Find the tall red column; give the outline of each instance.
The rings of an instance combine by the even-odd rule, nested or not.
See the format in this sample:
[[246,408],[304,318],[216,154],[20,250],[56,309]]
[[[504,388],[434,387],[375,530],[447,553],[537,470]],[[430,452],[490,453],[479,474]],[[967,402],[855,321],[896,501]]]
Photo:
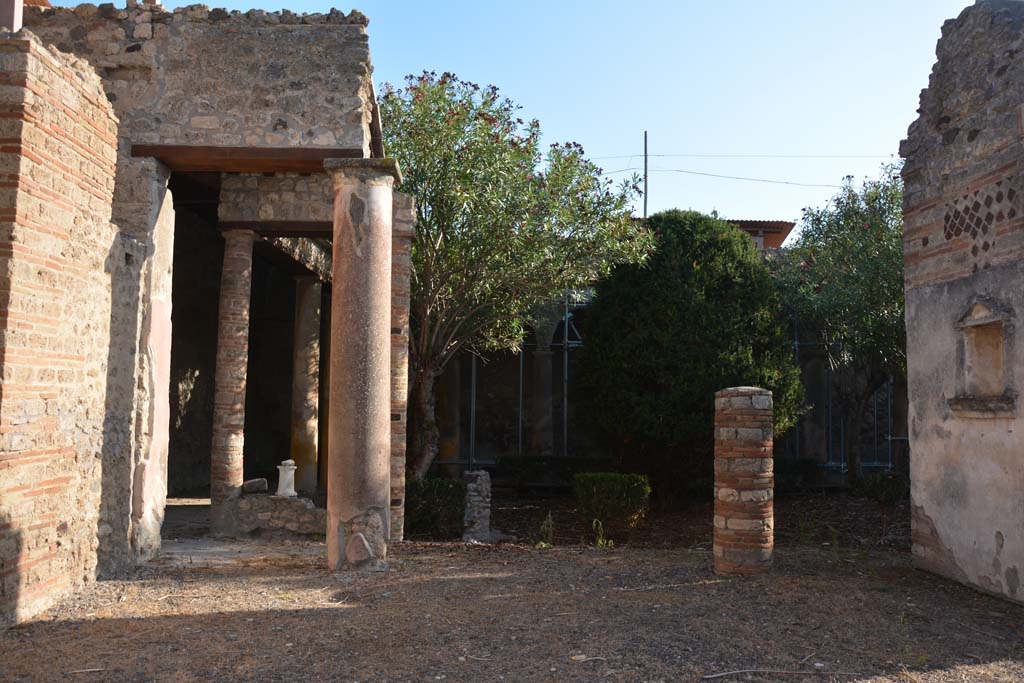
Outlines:
[[290,458],[296,463],[295,486],[300,493],[308,495],[316,494],[318,481],[317,470],[319,399],[321,284],[315,276],[296,277],[295,318],[294,328]]
[[390,529],[391,375],[391,318],[393,185],[401,179],[396,161],[389,159],[330,159],[324,163],[334,182],[333,289],[331,320],[330,405],[327,506],[328,510],[327,546],[329,568],[382,568],[386,563]]
[[243,479],[243,459],[245,406],[252,268],[254,232],[246,230],[233,230],[224,233],[225,244],[220,293],[213,415],[213,433],[211,457],[211,523],[214,534],[228,535],[236,531],[231,502],[240,495]]

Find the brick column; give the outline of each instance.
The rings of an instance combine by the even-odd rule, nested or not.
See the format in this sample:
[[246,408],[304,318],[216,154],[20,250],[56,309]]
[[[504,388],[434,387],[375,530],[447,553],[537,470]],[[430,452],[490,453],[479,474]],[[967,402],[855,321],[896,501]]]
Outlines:
[[213,431],[211,461],[211,515],[212,531],[216,534],[231,534],[235,531],[229,503],[239,496],[243,479],[244,426],[253,245],[255,236],[251,230],[235,230],[224,233],[225,245],[221,280],[213,414]]
[[409,339],[409,316],[411,284],[411,247],[414,236],[415,216],[415,205],[412,197],[396,191],[393,198],[391,329],[391,496],[391,542],[404,540],[404,516],[406,461]]
[[753,387],[737,387],[721,390],[715,394],[715,443],[714,447],[715,493],[713,548],[715,571],[720,574],[753,574],[766,572],[770,569],[773,546],[773,407],[771,391]]
[[390,532],[391,474],[391,353],[393,185],[400,177],[396,161],[389,159],[329,159],[324,164],[334,183],[333,285],[335,294],[331,311],[330,408],[327,505],[328,566],[332,569],[353,568],[380,568],[385,566]]
[[296,465],[295,482],[297,491],[309,495],[315,494],[317,487],[317,468],[319,393],[321,284],[315,276],[296,277],[295,317],[293,345],[293,373],[291,407],[291,429],[290,456]]

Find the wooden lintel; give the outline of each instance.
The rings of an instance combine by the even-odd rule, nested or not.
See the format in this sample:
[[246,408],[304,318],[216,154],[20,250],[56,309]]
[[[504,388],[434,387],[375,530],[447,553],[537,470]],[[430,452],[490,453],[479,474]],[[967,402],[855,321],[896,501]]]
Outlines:
[[222,221],[218,224],[220,231],[237,230],[251,230],[262,237],[288,237],[333,238],[333,223],[329,221]]
[[324,173],[324,160],[332,158],[363,158],[363,149],[345,148],[277,147],[235,147],[168,145],[147,145],[135,144],[131,151],[133,157],[155,157],[174,171],[184,172],[211,171],[239,173]]

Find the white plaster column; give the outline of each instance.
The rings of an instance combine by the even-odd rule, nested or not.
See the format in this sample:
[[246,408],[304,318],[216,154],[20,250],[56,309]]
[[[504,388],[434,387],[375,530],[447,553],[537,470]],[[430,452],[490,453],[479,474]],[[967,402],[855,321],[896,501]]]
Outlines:
[[383,568],[386,564],[390,524],[391,379],[390,375],[393,185],[401,180],[397,164],[393,159],[329,159],[324,164],[334,183],[333,265],[333,293],[331,317],[330,415],[327,506],[328,510],[327,540],[329,568]]
[[295,485],[298,492],[310,495],[315,494],[317,486],[318,419],[319,405],[320,329],[321,284],[315,276],[296,277],[295,315],[293,353],[293,379],[292,384],[290,457],[296,464]]

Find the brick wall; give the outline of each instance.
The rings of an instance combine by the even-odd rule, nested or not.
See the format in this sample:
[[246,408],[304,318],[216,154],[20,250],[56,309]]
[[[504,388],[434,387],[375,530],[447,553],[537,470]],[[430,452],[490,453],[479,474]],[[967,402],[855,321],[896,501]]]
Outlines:
[[47,607],[57,596],[95,577],[100,517],[111,300],[108,256],[114,239],[111,210],[116,154],[116,121],[96,75],[85,63],[45,47],[27,33],[0,35],[0,281],[0,314],[2,386],[0,393],[0,621],[25,618]]

